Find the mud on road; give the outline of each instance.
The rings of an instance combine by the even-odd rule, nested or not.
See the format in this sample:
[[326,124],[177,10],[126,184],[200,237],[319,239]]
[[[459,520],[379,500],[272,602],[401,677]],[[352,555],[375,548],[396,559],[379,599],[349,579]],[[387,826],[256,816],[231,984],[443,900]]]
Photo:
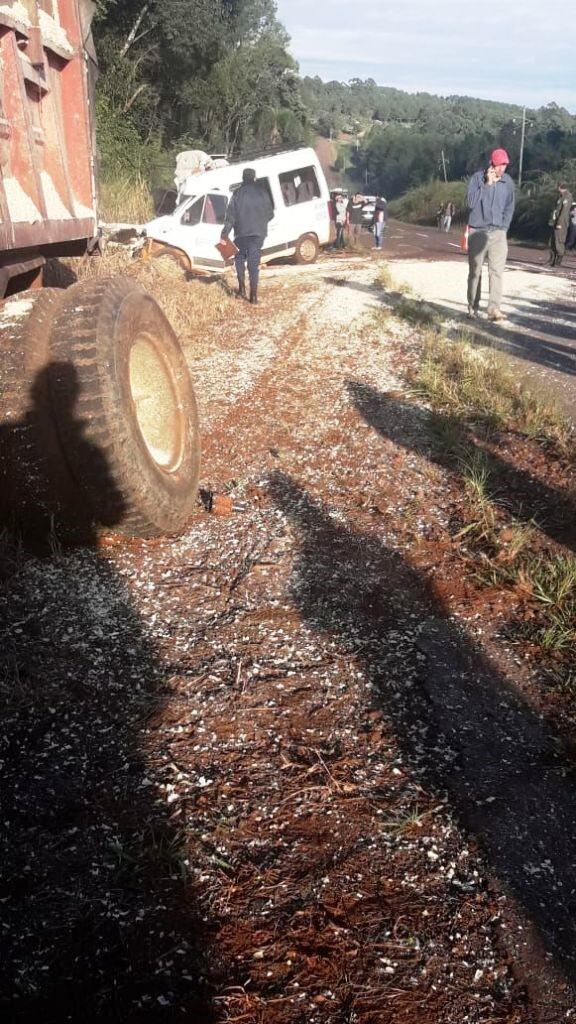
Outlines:
[[190,339],[187,354],[198,391],[204,434],[203,490],[229,497],[227,516],[199,511],[183,537],[146,543],[105,538],[98,552],[59,552],[43,562],[16,552],[5,556],[2,602],[4,717],[2,735],[4,768],[3,999],[7,1019],[22,1021],[178,1021],[259,1024],[532,1024],[570,1020],[574,1003],[573,843],[576,837],[569,767],[537,705],[532,674],[500,634],[505,609],[466,578],[452,546],[453,520],[463,499],[455,476],[430,459],[422,419],[394,369],[413,327],[375,322],[377,266],[361,258],[265,274],[259,308],[237,303],[234,323],[214,338]]

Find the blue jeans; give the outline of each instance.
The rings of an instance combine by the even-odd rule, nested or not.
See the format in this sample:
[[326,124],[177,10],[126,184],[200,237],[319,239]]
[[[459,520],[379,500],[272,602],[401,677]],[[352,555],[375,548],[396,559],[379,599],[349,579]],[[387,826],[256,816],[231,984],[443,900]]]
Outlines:
[[240,252],[235,256],[235,265],[239,284],[242,288],[245,283],[245,274],[246,262],[248,265],[248,271],[250,286],[251,289],[256,290],[259,278],[259,267],[262,247],[264,239],[258,236],[250,235],[233,239]]
[[374,226],[375,242],[377,248],[381,248],[384,238],[386,227],[386,222],[377,222]]

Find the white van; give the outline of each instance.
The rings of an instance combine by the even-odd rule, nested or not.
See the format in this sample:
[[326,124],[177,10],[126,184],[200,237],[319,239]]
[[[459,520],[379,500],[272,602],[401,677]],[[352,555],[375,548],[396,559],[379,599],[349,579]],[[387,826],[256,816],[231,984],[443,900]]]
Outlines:
[[223,273],[234,260],[224,261],[215,246],[219,242],[229,200],[241,183],[243,168],[254,167],[258,184],[269,192],[274,208],[274,216],[270,222],[262,253],[262,264],[284,256],[294,256],[298,263],[311,263],[316,260],[320,247],[328,243],[332,236],[329,189],[316,153],[310,147],[234,164],[190,176],[184,184],[181,201],[172,215],[155,218],[143,227],[146,238],[145,251],[152,257],[170,251],[185,268],[204,273]]

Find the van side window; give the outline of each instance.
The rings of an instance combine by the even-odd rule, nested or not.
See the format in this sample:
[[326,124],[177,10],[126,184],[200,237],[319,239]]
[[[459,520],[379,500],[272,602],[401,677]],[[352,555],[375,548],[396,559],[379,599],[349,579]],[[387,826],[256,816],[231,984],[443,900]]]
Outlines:
[[199,224],[202,216],[202,212],[204,201],[204,196],[200,197],[187,208],[181,218],[181,224],[191,226]]
[[312,165],[292,171],[283,173],[279,175],[280,186],[286,207],[313,200],[320,197],[320,189],[315,169]]
[[213,193],[206,196],[202,220],[203,223],[222,225],[224,224],[228,202],[227,197],[221,194],[217,194]]

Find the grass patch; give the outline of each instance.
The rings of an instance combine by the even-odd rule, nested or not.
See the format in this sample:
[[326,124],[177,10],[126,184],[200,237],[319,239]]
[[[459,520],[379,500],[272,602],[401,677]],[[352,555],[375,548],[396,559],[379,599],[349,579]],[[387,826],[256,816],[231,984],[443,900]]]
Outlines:
[[551,442],[565,455],[568,451],[573,440],[573,430],[569,422],[551,402],[543,401],[515,378],[502,356],[497,353],[480,350],[469,342],[465,333],[456,341],[449,341],[435,332],[429,332],[424,339],[422,359],[411,375],[411,382],[416,393],[430,402],[433,408],[465,422],[483,424],[489,429],[510,429],[539,441]]
[[[376,280],[378,285],[385,291],[397,291],[398,287],[388,264],[384,263],[380,267]],[[405,293],[410,289],[404,288]]]
[[422,300],[417,298],[413,295],[409,286],[403,283],[399,285],[395,280],[388,265],[384,265],[380,270],[377,279],[378,286],[387,293],[388,302],[385,308],[377,312],[381,315],[388,315],[392,313],[396,316],[414,325],[426,328],[431,328],[439,326],[440,318],[436,310]]
[[135,278],[152,294],[169,319],[184,348],[189,347],[195,356],[211,349],[214,337],[233,319],[248,315],[243,305],[236,302],[232,291],[224,278],[203,279],[195,278],[186,279],[184,275],[174,276],[170,269],[163,268],[162,261],[142,260],[123,247],[108,247],[102,256],[86,257],[53,261],[48,269],[46,282],[55,287],[68,285],[76,280],[106,277],[127,276]]
[[446,182],[435,180],[411,189],[400,198],[389,203],[389,212],[391,216],[407,222],[428,225],[436,225],[436,217],[439,207],[449,201],[455,202],[456,210],[454,223],[465,222],[467,214],[466,194],[467,184],[461,181],[452,181]]
[[535,522],[511,518],[506,509],[506,494],[497,495],[492,477],[490,452],[482,446],[497,431],[512,431],[548,445],[552,456],[574,457],[574,433],[571,425],[550,402],[543,401],[528,388],[518,382],[501,355],[476,348],[464,335],[450,342],[437,331],[424,331],[422,357],[409,373],[413,391],[431,406],[428,424],[436,454],[459,473],[466,496],[462,508],[462,525],[453,538],[462,543],[462,553],[479,583],[514,592],[518,599],[518,618],[512,630],[537,648],[540,663],[551,673],[559,690],[576,693],[576,556],[549,547]]
[[474,540],[493,543],[497,517],[496,506],[489,489],[490,476],[486,456],[482,451],[469,449],[463,452],[459,460],[459,467],[468,501],[468,510],[470,521],[457,535],[457,539],[473,534]]
[[507,577],[528,597],[535,609],[535,618],[527,631],[529,636],[551,655],[564,661],[570,672],[574,676],[574,649],[576,642],[576,556],[559,554],[553,557],[533,557],[521,558]]
[[404,320],[412,324],[430,328],[439,322],[438,314],[429,306],[423,301],[403,295],[394,308],[395,315]]
[[105,178],[100,184],[99,207],[100,219],[108,223],[121,223],[140,224],[145,223],[155,216],[153,200],[149,185],[141,174],[136,173],[132,175],[120,174],[112,178]]

